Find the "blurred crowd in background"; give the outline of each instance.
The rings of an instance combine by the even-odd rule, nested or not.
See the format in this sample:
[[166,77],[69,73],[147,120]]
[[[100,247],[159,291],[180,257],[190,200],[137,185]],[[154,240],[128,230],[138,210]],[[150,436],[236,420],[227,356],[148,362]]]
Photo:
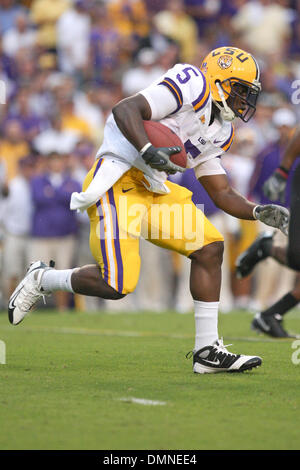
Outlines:
[[[232,183],[240,192],[258,203],[268,203],[262,191],[263,183],[278,165],[283,151],[299,120],[300,76],[300,0],[82,0],[0,0],[0,190],[2,305],[23,275],[29,262],[36,259],[55,260],[58,269],[93,263],[89,250],[89,222],[87,216],[69,211],[70,193],[80,190],[84,177],[92,165],[102,138],[106,118],[119,100],[141,90],[178,62],[189,63],[200,66],[208,51],[221,46],[235,46],[253,53],[260,65],[262,89],[255,117],[247,124],[236,122],[235,142],[222,161]],[[243,281],[234,278],[234,262],[239,253],[249,245],[263,228],[255,222],[239,221],[218,210],[195,179],[193,171],[189,170],[182,176],[175,175],[172,179],[194,191],[194,202],[204,204],[205,213],[225,237],[225,248],[221,310],[225,313],[235,308],[260,309],[286,292],[294,283],[296,274],[269,259],[257,269],[254,275]],[[192,300],[189,293],[189,260],[158,248],[141,240],[142,271],[140,281],[135,293],[118,302],[76,296],[72,299],[67,293],[58,293],[53,301],[58,311],[73,308],[92,311],[102,308],[108,310],[144,310],[159,311],[171,308],[183,314],[192,310]],[[284,243],[282,235],[275,236]]]

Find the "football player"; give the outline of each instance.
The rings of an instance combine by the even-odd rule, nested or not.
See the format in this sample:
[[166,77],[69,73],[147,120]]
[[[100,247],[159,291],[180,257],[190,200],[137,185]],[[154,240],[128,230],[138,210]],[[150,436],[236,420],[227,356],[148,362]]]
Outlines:
[[[299,237],[300,229],[300,221],[299,217],[300,205],[300,164],[298,164],[294,172],[292,183],[291,194],[290,221],[289,225],[288,244],[284,247],[276,245],[273,239],[273,234],[267,232],[260,235],[250,247],[238,257],[236,264],[236,275],[241,278],[248,276],[252,271],[256,264],[270,256],[282,264],[296,271],[300,271],[300,241]],[[281,338],[288,337],[298,337],[298,335],[292,335],[285,330],[282,323],[282,316],[295,306],[300,302],[300,277],[298,277],[296,284],[293,289],[270,307],[262,312],[256,314],[252,324],[252,328],[273,337]],[[271,200],[279,200],[284,202],[288,176],[291,168],[296,159],[300,154],[300,128],[291,140],[285,151],[281,164],[264,184],[263,189],[266,196]]]
[[[170,156],[181,151],[178,147],[157,148],[152,145],[144,129],[143,120],[160,121],[179,136],[188,155],[188,166],[193,168],[198,179],[218,207],[236,218],[258,220],[286,232],[289,216],[287,209],[274,205],[256,206],[231,188],[220,160],[221,155],[230,148],[234,135],[233,120],[237,117],[246,122],[253,116],[261,87],[257,62],[251,54],[234,47],[223,47],[209,52],[200,69],[190,64],[177,64],[152,85],[135,95],[121,101],[114,108],[106,123],[103,142],[96,156],[95,164],[86,177],[82,192],[72,194],[71,210],[87,210],[90,220],[90,248],[97,264],[63,271],[56,270],[40,261],[32,264],[25,277],[11,297],[8,310],[11,323],[18,324],[41,297],[58,289],[108,299],[120,299],[134,290],[138,280],[140,267],[139,239],[143,229],[148,235],[148,241],[189,257],[191,261],[190,290],[194,301],[196,334],[193,355],[193,370],[197,373],[212,373],[226,371],[243,371],[260,365],[262,361],[258,356],[239,355],[229,352],[218,335],[218,314],[223,246],[223,237],[192,202],[192,192],[167,180],[167,175],[184,169],[171,162]],[[152,210],[153,206],[172,210],[174,206],[180,209],[174,224],[162,225],[167,221]],[[177,237],[177,228],[184,225],[186,229],[181,236]]]

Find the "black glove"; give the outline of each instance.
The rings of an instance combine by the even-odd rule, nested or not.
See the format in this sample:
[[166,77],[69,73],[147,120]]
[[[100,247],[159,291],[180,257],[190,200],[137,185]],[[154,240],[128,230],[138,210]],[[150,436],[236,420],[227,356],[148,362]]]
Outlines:
[[185,168],[179,166],[170,161],[170,156],[178,153],[181,151],[181,147],[177,146],[171,147],[163,147],[157,148],[150,144],[144,151],[141,151],[141,155],[145,162],[154,169],[167,172],[169,174],[173,174],[179,171],[183,173],[185,170]]
[[259,220],[267,225],[280,229],[285,235],[288,235],[289,217],[289,211],[285,208],[278,205],[271,204],[267,205],[259,205],[254,208],[253,215],[255,219]]
[[280,200],[281,204],[285,202],[285,193],[288,176],[288,171],[282,167],[279,167],[265,182],[263,186],[263,191],[266,197],[273,201],[276,200]]

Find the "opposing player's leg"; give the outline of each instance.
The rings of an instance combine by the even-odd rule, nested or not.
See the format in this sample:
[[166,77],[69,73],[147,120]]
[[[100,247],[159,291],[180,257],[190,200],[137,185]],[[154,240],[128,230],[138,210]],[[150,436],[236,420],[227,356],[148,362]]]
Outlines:
[[[24,278],[10,298],[8,310],[10,322],[17,325],[42,297],[50,294],[54,291],[65,291],[116,300],[121,298],[134,290],[138,280],[140,267],[139,242],[141,227],[141,221],[152,200],[152,194],[147,191],[141,182],[142,174],[135,169],[126,174],[94,205],[88,209],[90,221],[90,249],[97,264],[73,269],[57,270],[40,261],[33,263]],[[84,187],[88,185],[99,166],[98,160],[87,176]]]
[[243,278],[249,275],[257,264],[271,255],[271,251],[273,242],[273,233],[264,232],[257,237],[257,238],[244,252],[239,255],[236,261],[236,276],[239,278]]
[[[239,256],[236,262],[236,274],[238,278],[243,278],[249,275],[257,264],[268,257],[271,257],[283,265],[288,266],[287,255],[287,246],[276,246],[273,235],[267,232],[261,234],[250,247]],[[283,327],[282,316],[286,313],[298,303],[298,290],[296,287],[295,292],[291,291],[270,307],[262,312],[258,312],[251,323],[251,328],[260,333],[264,333],[272,337],[283,338],[294,336],[289,334]],[[296,297],[293,295],[295,293]]]
[[287,261],[287,265],[291,268],[297,271],[300,271],[300,240],[299,236],[300,230],[300,170],[300,163],[296,168],[293,177],[291,193],[290,216],[289,233],[288,240]]
[[288,251],[288,246],[276,245],[276,240],[274,240],[274,233],[264,232],[258,236],[256,240],[238,257],[235,264],[236,266],[236,276],[241,279],[246,277],[251,274],[256,265],[260,262],[269,257],[273,258],[279,263],[285,266],[289,266],[287,257]]
[[[267,234],[262,234],[238,259],[236,265],[236,273],[238,277],[244,277],[251,273],[256,264],[260,261],[270,256],[281,264],[289,267],[300,272],[300,243],[299,239],[300,223],[299,215],[300,209],[300,164],[294,172],[291,195],[290,220],[288,242],[287,246],[276,246],[273,237]],[[285,295],[278,301],[262,312],[257,313],[251,324],[252,329],[276,338],[298,337],[299,336],[287,332],[283,326],[282,317],[300,302],[300,278],[298,277],[296,284],[293,290]]]
[[154,204],[158,210],[151,208],[150,219],[146,220],[143,234],[150,242],[190,257],[191,261],[190,289],[194,301],[195,319],[195,346],[193,352],[193,369],[195,373],[210,373],[236,371],[241,372],[261,364],[261,358],[254,356],[237,355],[229,352],[224,345],[218,334],[218,313],[221,282],[221,268],[223,253],[223,237],[204,215],[202,211],[195,206],[191,199],[192,193],[186,189],[168,181],[168,185],[171,192],[167,195],[154,197]]
[[257,263],[270,256],[280,263],[297,271],[300,271],[300,241],[299,237],[300,227],[300,220],[299,216],[300,210],[300,163],[296,168],[293,177],[291,193],[290,216],[288,242],[286,247],[276,246],[272,234],[266,233],[261,234],[253,244],[238,257],[236,264],[236,276],[242,278],[247,276],[250,274]]
[[298,275],[294,288],[280,299],[262,312],[256,314],[251,324],[252,329],[260,333],[262,333],[275,338],[297,338],[300,336],[286,331],[283,325],[283,316],[289,312],[294,307],[300,302],[300,275]]

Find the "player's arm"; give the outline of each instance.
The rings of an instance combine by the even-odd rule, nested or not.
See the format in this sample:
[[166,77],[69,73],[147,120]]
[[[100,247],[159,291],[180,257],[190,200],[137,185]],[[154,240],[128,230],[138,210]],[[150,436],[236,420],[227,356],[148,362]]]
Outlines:
[[[172,113],[176,109],[176,104],[170,92],[163,87],[158,85],[150,87],[142,92],[120,101],[112,110],[117,125],[122,133],[131,144],[139,151],[141,156],[148,165],[157,170],[169,173],[184,172],[183,168],[171,162],[170,156],[181,151],[181,147],[154,147],[151,143],[144,128],[143,120],[160,120]],[[148,100],[142,93],[146,92]]]
[[266,196],[271,200],[280,200],[283,204],[285,200],[285,195],[286,185],[290,169],[296,159],[300,154],[300,128],[299,128],[289,143],[284,153],[284,155],[280,165],[264,184],[263,189]]
[[226,174],[214,175],[204,176],[198,179],[216,205],[225,212],[240,219],[254,220],[253,211],[256,205],[249,201],[230,186],[228,179]]
[[149,139],[145,131],[143,124],[143,120],[150,120],[152,115],[150,106],[147,100],[140,93],[124,99],[115,105],[112,110],[116,123],[121,131],[135,148],[139,151],[147,144],[149,143]]
[[280,206],[274,205],[256,205],[249,201],[230,186],[227,176],[223,174],[215,175],[204,176],[198,179],[216,205],[225,212],[240,219],[253,220],[257,219],[266,224],[267,225],[278,228],[285,234],[287,235],[289,219],[289,214],[288,210]]
[[230,184],[226,173],[221,163],[221,157],[217,157],[200,164],[195,169],[195,175],[216,205],[225,212],[240,219],[254,220],[253,210],[257,206],[249,201],[235,190],[234,190]]
[[[181,151],[181,147],[154,147],[149,140],[144,128],[143,120],[150,120],[153,113],[149,103],[145,97],[140,93],[119,102],[112,110],[116,124],[129,142],[139,151],[141,156],[147,164],[149,164],[152,168],[170,173],[183,172],[183,168],[178,166],[171,162],[170,156]],[[168,102],[163,108],[160,119],[170,114]],[[173,100],[170,94],[170,96],[173,108]],[[166,90],[168,96],[169,92]]]

